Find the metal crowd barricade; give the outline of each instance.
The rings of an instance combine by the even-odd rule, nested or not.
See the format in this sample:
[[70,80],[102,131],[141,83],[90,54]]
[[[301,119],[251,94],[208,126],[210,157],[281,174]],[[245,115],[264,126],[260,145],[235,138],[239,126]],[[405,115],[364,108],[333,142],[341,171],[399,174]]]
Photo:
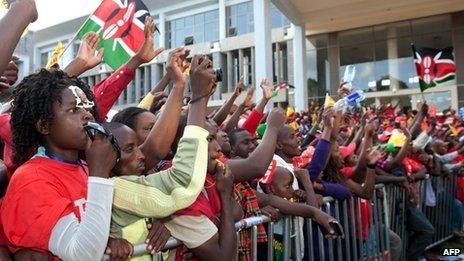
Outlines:
[[[384,185],[376,185],[376,191],[371,201],[367,203],[371,208],[368,218],[362,211],[361,199],[353,198],[343,201],[337,201],[330,197],[324,198],[324,204],[322,210],[339,220],[344,230],[345,238],[333,240],[326,240],[318,226],[314,225],[312,219],[305,219],[307,229],[303,239],[308,241],[309,260],[354,260],[380,260],[387,256],[389,251],[389,240],[388,236],[389,222],[387,204],[387,199]],[[283,218],[283,260],[302,260],[303,247],[301,241],[299,217],[292,217],[288,216]],[[275,224],[266,216],[261,216],[241,220],[235,224],[237,232],[248,229],[252,240],[252,260],[258,260],[257,243],[257,225],[267,223],[267,254],[268,260],[274,260],[274,232]],[[147,254],[146,244],[134,246],[134,256]],[[165,246],[163,250],[174,249],[182,244],[172,237]],[[153,256],[153,260],[163,260],[162,252],[160,252]],[[361,223],[362,215],[368,221],[365,225]],[[108,256],[104,256],[103,260],[109,260]]]
[[[450,218],[454,210],[452,205],[454,204],[457,178],[454,174],[448,177],[442,176],[432,176],[427,180],[422,181],[423,185],[422,198],[424,199],[421,206],[423,211],[432,225],[435,227],[435,234],[433,242],[428,248],[430,248],[451,238],[453,232],[452,223]],[[435,206],[427,206],[425,199],[427,195],[427,189],[424,182],[431,182],[433,188],[436,200]]]

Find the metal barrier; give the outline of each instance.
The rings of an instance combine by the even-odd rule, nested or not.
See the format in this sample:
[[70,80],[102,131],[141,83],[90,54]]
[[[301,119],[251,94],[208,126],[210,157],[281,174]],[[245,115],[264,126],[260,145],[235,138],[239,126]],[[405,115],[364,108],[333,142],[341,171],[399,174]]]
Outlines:
[[[301,226],[299,217],[284,217],[279,225],[283,226],[283,251],[282,256],[283,260],[302,260],[302,235],[307,244],[309,255],[307,259],[311,261],[318,260],[346,260],[350,261],[365,260],[390,260],[390,253],[389,229],[393,230],[402,240],[402,260],[406,260],[406,254],[409,234],[406,229],[406,222],[407,196],[403,188],[397,186],[378,184],[375,188],[375,192],[371,201],[366,201],[356,197],[343,201],[337,201],[330,197],[324,198],[324,205],[321,209],[339,220],[345,232],[345,238],[333,240],[325,239],[319,227],[315,225],[311,219],[304,219],[306,234],[300,234]],[[434,227],[436,232],[433,246],[449,238],[452,233],[452,227],[449,217],[453,210],[454,193],[456,185],[456,176],[446,177],[430,177],[417,183],[420,193],[420,207]],[[275,229],[276,225],[266,216],[243,219],[235,224],[236,231],[248,230],[251,236],[251,246],[252,260],[263,260],[258,255],[257,226],[261,224],[267,224],[267,260],[274,260],[274,241],[276,233]],[[427,206],[426,197],[432,187],[426,182],[432,182],[437,202],[435,206]],[[134,246],[134,256],[147,254],[146,244]],[[163,250],[172,249],[182,244],[172,237],[166,245]],[[157,253],[152,259],[156,260],[163,260],[161,253]],[[108,256],[104,256],[103,260],[108,260]]]
[[[389,249],[387,204],[385,194],[385,187],[380,183],[376,188],[372,201],[363,204],[359,198],[342,201],[337,201],[330,197],[324,198],[324,204],[322,210],[339,220],[345,232],[345,239],[326,240],[319,227],[315,225],[311,219],[305,219],[306,227],[306,234],[301,234],[300,218],[287,216],[282,219],[283,235],[283,260],[302,260],[303,245],[301,235],[308,242],[309,252],[308,260],[351,260],[356,261],[361,259],[378,260],[388,255]],[[243,219],[235,224],[237,232],[247,229],[251,236],[251,246],[252,260],[258,260],[257,225],[266,223],[267,233],[267,260],[274,260],[274,248],[275,230],[276,224],[266,216]],[[135,245],[133,256],[137,256],[147,254],[146,244]],[[174,249],[182,244],[172,237],[166,245],[163,250]],[[153,260],[163,260],[162,253],[160,252],[153,256]],[[371,211],[365,211],[366,207],[361,207],[362,204],[370,207]],[[105,255],[103,260],[109,260],[109,257]],[[368,220],[363,225],[361,219]]]
[[[456,189],[456,175],[448,177],[440,176],[427,176],[426,179],[416,182],[419,189],[419,207],[433,226],[435,231],[433,243],[428,246],[426,250],[447,240],[452,237],[452,224],[450,217],[453,210],[454,193]],[[402,240],[402,260],[406,260],[406,252],[408,245],[408,240],[409,234],[406,226],[407,216],[407,196],[403,188],[393,185],[388,185],[386,188],[389,208],[383,208],[389,212],[388,224],[393,231],[399,235]],[[435,205],[427,206],[427,202],[426,198],[428,193],[433,193],[428,195],[430,196],[435,195]]]

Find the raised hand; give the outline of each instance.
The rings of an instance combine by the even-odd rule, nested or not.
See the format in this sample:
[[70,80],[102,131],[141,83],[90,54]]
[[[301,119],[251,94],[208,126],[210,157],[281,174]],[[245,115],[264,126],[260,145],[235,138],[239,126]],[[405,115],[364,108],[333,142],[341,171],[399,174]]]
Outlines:
[[263,94],[263,98],[267,100],[270,100],[272,97],[272,86],[267,79],[262,79],[260,86],[262,90]]
[[274,127],[279,129],[282,128],[285,123],[286,119],[286,116],[284,110],[280,108],[273,108],[269,113],[269,115],[267,119],[267,123],[268,127]]
[[94,68],[102,62],[103,54],[103,48],[99,49],[97,53],[96,52],[99,42],[99,36],[94,32],[89,32],[84,35],[84,37],[79,47],[76,59],[80,60],[83,64],[84,68],[87,70]]
[[192,98],[191,102],[197,100],[201,98],[205,98],[207,99],[212,92],[216,85],[215,81],[216,77],[214,71],[212,67],[212,61],[205,56],[201,55],[195,55],[191,62],[190,77],[190,82],[192,93]]
[[374,120],[368,120],[366,125],[365,128],[365,132],[368,137],[373,137],[375,134],[376,126],[373,121]]
[[367,151],[366,159],[367,161],[367,165],[372,165],[377,164],[378,161],[385,157],[385,152],[371,148]]
[[0,91],[5,90],[7,89],[17,81],[18,77],[18,68],[14,62],[13,61],[9,61],[11,62],[7,65],[6,69],[0,77]]
[[243,106],[249,108],[247,107],[251,107],[253,103],[253,99],[254,93],[256,89],[256,87],[255,86],[251,86],[248,90],[245,98],[243,102],[242,103]]
[[244,89],[244,78],[245,77],[241,76],[238,83],[237,84],[234,90],[234,94],[235,96],[239,96]]
[[31,23],[35,22],[38,18],[38,13],[36,5],[35,0],[18,0],[13,3],[16,3],[23,4],[27,9],[30,13],[30,23]]
[[186,57],[189,55],[190,51],[184,48],[176,48],[169,53],[167,60],[166,69],[167,73],[172,81],[175,83],[185,83],[185,81],[183,71],[183,61],[184,63]]
[[343,86],[348,82],[341,82],[338,89],[337,94],[338,92],[338,96],[340,99],[343,98],[351,93],[351,89]]
[[333,107],[327,107],[322,114],[322,121],[324,125],[324,127],[328,128],[332,128],[333,127],[333,123],[334,113]]
[[145,38],[144,42],[141,48],[134,57],[140,64],[147,63],[151,61],[163,51],[164,51],[164,48],[160,47],[161,48],[155,48],[154,45],[154,40],[155,24],[152,17],[148,16],[147,16],[145,20],[145,26],[144,30]]

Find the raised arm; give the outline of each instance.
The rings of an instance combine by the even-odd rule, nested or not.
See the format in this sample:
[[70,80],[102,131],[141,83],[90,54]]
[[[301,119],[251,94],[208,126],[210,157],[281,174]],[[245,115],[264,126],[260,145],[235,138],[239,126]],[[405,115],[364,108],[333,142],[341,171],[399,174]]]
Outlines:
[[91,69],[99,65],[102,61],[103,55],[104,53],[102,48],[97,51],[97,49],[99,42],[99,37],[97,33],[93,32],[89,32],[84,35],[81,43],[76,57],[62,70],[70,76],[74,76],[78,77],[86,71]]
[[146,158],[146,169],[149,170],[153,168],[160,160],[164,159],[171,149],[171,145],[175,138],[180,118],[185,83],[183,74],[181,70],[182,61],[182,57],[184,57],[185,52],[184,48],[171,53],[170,54],[167,66],[167,72],[173,80],[173,88],[167,99],[164,110],[160,114],[153,128],[145,141],[140,147]]
[[19,41],[22,34],[28,25],[33,22],[37,20],[38,16],[36,5],[34,0],[19,0],[21,1],[16,1],[11,4],[10,8],[4,17],[0,21],[0,32],[2,32],[2,43],[0,46],[0,53],[1,57],[0,62],[0,72],[3,72],[10,61],[11,61],[12,55]]
[[231,97],[224,104],[219,110],[213,117],[213,119],[219,126],[223,123],[230,111],[235,101],[239,95],[240,95],[244,88],[243,79],[243,75],[242,77],[241,75],[240,80],[235,88],[233,93]]
[[366,170],[367,173],[365,179],[360,182],[356,182],[350,179],[347,180],[347,185],[353,193],[357,196],[368,200],[372,199],[373,194],[375,187],[375,171],[376,165],[379,159],[381,159],[384,155],[380,151],[376,150],[369,150],[368,155],[364,158],[368,166]]
[[366,159],[368,152],[372,147],[373,141],[373,137],[375,134],[375,126],[372,122],[368,122],[366,126],[365,127],[365,131],[364,140],[362,144],[361,152],[358,161],[358,163],[355,168],[353,172],[353,176],[350,178],[355,182],[361,184],[363,183],[366,177],[367,171],[367,163]]
[[255,88],[253,85],[247,92],[246,96],[243,102],[239,105],[237,109],[230,118],[223,129],[223,131],[227,133],[231,131],[236,128],[240,117],[246,108],[251,106],[252,105]]
[[282,109],[278,109],[276,108],[271,111],[268,117],[267,126],[262,142],[259,145],[246,159],[231,159],[228,163],[234,174],[235,180],[237,182],[252,180],[256,178],[264,176],[274,155],[275,148],[278,134],[285,122],[285,115]]
[[406,136],[406,140],[404,144],[401,148],[398,153],[392,161],[387,162],[384,168],[385,171],[390,171],[394,168],[400,165],[404,159],[409,149],[409,144],[411,141],[411,134],[410,134],[408,129],[406,127],[403,131]]
[[187,122],[183,137],[179,143],[177,152],[171,169],[146,176],[126,176],[115,178],[115,192],[113,202],[113,206],[123,210],[140,216],[160,218],[166,217],[181,209],[190,206],[196,199],[204,185],[206,175],[208,147],[207,137],[209,133],[204,129],[208,97],[215,85],[215,77],[210,60],[197,55],[193,59],[190,77],[194,103],[190,103]]

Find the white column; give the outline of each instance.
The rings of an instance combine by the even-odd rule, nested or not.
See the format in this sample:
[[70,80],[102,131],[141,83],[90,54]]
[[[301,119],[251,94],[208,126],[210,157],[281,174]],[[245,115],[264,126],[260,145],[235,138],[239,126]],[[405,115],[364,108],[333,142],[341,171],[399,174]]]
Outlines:
[[[253,0],[254,16],[254,28],[255,32],[254,36],[255,48],[255,72],[256,86],[259,86],[261,79],[265,78],[271,81],[273,80],[272,75],[272,46],[271,31],[270,8],[270,0]],[[262,92],[258,89],[255,96],[257,102],[262,98]],[[273,107],[273,106],[270,102],[265,109],[267,110]]]
[[219,39],[224,39],[227,37],[226,28],[227,30],[226,19],[227,21],[226,12],[226,6],[225,1],[227,0],[219,0]]
[[227,88],[228,92],[232,92],[234,87],[233,86],[233,59],[232,52],[228,50],[226,58],[227,70]]
[[239,79],[242,75],[243,77],[244,65],[244,51],[243,49],[239,49],[238,52],[238,65],[239,75]]
[[161,47],[165,47],[166,39],[166,18],[164,13],[160,13],[159,16],[159,25],[160,34],[158,46]]
[[308,92],[307,88],[306,65],[306,49],[305,28],[304,24],[300,25],[293,25],[294,30],[293,49],[293,57],[295,96],[295,110],[297,111],[305,109],[308,107]]

